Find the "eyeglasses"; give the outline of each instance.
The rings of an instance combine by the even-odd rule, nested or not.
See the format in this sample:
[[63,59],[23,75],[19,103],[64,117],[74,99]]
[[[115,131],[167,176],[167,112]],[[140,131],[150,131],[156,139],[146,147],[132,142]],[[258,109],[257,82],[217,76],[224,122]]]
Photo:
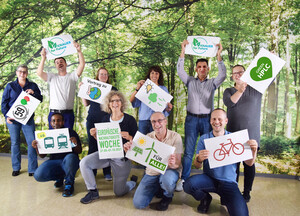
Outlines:
[[25,74],[27,73],[27,71],[17,70],[17,72]]
[[122,101],[120,100],[122,99],[115,99],[108,101],[111,103],[117,102],[117,103]]
[[235,72],[231,74],[233,75],[237,76],[235,75],[241,75],[245,72],[243,71],[238,71],[240,72]]
[[108,74],[101,74],[101,73],[98,75],[103,76],[108,76]]
[[163,119],[153,120],[151,120],[151,124],[156,124],[157,121],[160,125],[165,119],[164,117]]

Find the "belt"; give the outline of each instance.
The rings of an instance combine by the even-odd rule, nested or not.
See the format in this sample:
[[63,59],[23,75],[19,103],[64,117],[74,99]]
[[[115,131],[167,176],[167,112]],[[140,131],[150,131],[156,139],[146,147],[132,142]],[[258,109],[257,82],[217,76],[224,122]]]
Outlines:
[[71,110],[62,110],[50,109],[50,112],[57,113],[62,113],[60,114],[67,113],[73,113],[73,112],[72,108]]
[[188,111],[187,110],[187,114],[195,117],[202,118],[210,117],[210,114],[195,114],[191,113]]

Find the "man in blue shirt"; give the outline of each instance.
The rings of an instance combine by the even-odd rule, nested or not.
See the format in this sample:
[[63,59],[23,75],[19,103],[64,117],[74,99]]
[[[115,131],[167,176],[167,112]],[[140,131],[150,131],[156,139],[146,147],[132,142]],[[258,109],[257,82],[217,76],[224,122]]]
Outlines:
[[[213,129],[210,133],[205,134],[200,137],[197,148],[197,154],[194,161],[195,168],[201,168],[203,163],[203,174],[193,175],[186,180],[183,186],[185,192],[192,195],[196,200],[201,201],[197,209],[199,213],[207,213],[212,198],[209,192],[213,192],[219,194],[221,198],[221,203],[226,206],[230,215],[236,215],[240,216],[249,214],[247,205],[238,187],[236,180],[236,175],[237,163],[211,169],[210,169],[208,161],[209,151],[205,149],[204,140],[215,137],[230,134],[224,129],[228,121],[226,113],[223,109],[215,109],[211,114],[210,123]],[[252,166],[254,164],[257,152],[257,143],[254,139],[247,142],[249,144],[254,158],[244,161],[248,166]]]

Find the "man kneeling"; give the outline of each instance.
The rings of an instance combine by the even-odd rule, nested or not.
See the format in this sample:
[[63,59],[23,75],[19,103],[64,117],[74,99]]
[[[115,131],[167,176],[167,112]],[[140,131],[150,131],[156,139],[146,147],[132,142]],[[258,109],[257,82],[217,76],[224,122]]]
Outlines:
[[[183,152],[183,148],[181,136],[177,133],[173,131],[167,129],[167,121],[163,113],[159,112],[154,112],[150,119],[154,131],[146,135],[159,141],[176,148],[174,154],[171,155],[168,162],[168,168],[163,176],[162,174],[147,167],[146,169],[146,173],[143,177],[134,195],[133,202],[135,208],[140,209],[146,208],[150,203],[154,196],[159,192],[161,187],[163,194],[161,201],[157,204],[155,208],[160,211],[164,211],[168,209],[168,205],[171,203],[176,185],[176,183],[180,177],[182,168],[181,163],[181,156]],[[131,148],[132,142],[127,142],[124,147],[126,152]]]
[[[65,179],[65,183],[64,190],[62,196],[68,197],[73,195],[74,187],[75,174],[79,168],[79,161],[80,161],[78,156],[82,151],[81,143],[79,137],[76,132],[69,128],[70,139],[74,147],[72,147],[72,152],[62,153],[50,154],[50,159],[41,164],[35,172],[33,177],[38,181],[42,182],[51,181],[51,180],[56,181],[54,185],[55,189],[63,186]],[[54,113],[51,117],[50,123],[53,129],[57,129],[64,128],[64,120],[63,116],[59,113]],[[39,154],[37,147],[37,140],[34,140],[32,143],[33,148],[35,148],[38,154],[41,158],[45,158],[46,154]]]
[[[193,175],[186,180],[183,186],[185,192],[192,195],[197,200],[201,202],[197,209],[199,213],[207,213],[212,197],[208,192],[213,192],[219,194],[221,198],[221,204],[226,206],[230,215],[234,215],[239,216],[248,215],[248,208],[244,199],[238,187],[236,180],[236,175],[237,164],[232,164],[216,168],[210,169],[208,162],[209,151],[205,149],[204,143],[204,139],[206,139],[225,135],[230,133],[224,129],[228,121],[226,113],[223,109],[215,109],[211,114],[210,123],[213,129],[210,133],[205,134],[200,137],[197,148],[197,154],[194,161],[195,168],[201,168],[203,162],[203,170],[204,174]],[[249,144],[254,158],[244,162],[249,166],[253,166],[257,152],[257,143],[254,139],[247,142]]]

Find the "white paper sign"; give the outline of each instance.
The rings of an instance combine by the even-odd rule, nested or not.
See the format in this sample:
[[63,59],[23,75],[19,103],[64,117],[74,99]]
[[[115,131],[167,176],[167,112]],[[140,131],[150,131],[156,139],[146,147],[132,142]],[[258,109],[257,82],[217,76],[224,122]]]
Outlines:
[[26,125],[28,121],[31,117],[36,109],[40,103],[40,100],[37,99],[24,91],[22,91],[8,112],[7,115],[8,116],[15,119],[18,122],[24,125]]
[[82,81],[83,83],[80,87],[78,94],[79,97],[84,98],[97,103],[102,103],[107,94],[111,91],[112,85],[96,80],[85,77],[84,76]]
[[209,150],[209,156],[208,158],[210,169],[223,166],[247,160],[253,158],[252,152],[249,145],[246,143],[249,139],[247,128],[246,130],[243,130],[225,135],[212,138],[204,140],[206,150]]
[[122,138],[120,133],[121,131],[119,125],[119,123],[111,122],[113,123],[108,122],[110,123],[99,123],[95,124],[95,126],[97,130],[97,143],[99,155],[100,160],[101,159],[116,158],[120,158],[124,157],[123,145]]
[[41,131],[35,131],[35,135],[36,139],[38,142],[38,149],[40,154],[50,154],[57,153],[72,152],[71,142],[70,139],[69,132],[68,128],[64,128],[60,129],[56,129]]
[[266,49],[262,48],[246,70],[241,78],[241,80],[245,82],[261,93],[263,94],[268,87],[277,75],[284,65],[285,61],[277,56],[266,50]]
[[77,53],[77,51],[73,44],[73,40],[71,35],[58,35],[51,37],[42,39],[42,44],[45,49],[46,47],[46,56],[48,60],[54,59],[56,58],[65,56]]
[[175,147],[166,144],[153,139],[139,132],[137,132],[133,140],[133,144],[130,150],[126,152],[126,157],[143,165],[162,174],[164,174],[167,169],[168,165],[168,160],[171,154],[173,154],[175,150]]
[[199,36],[188,36],[187,39],[189,43],[188,45],[187,43],[185,50],[185,54],[210,57],[215,57],[217,53],[218,47],[216,44],[219,44],[221,39],[219,37]]
[[162,89],[149,79],[147,79],[144,84],[139,90],[135,97],[152,109],[153,111],[158,112],[162,112],[166,109],[167,103],[171,101],[173,97]]

